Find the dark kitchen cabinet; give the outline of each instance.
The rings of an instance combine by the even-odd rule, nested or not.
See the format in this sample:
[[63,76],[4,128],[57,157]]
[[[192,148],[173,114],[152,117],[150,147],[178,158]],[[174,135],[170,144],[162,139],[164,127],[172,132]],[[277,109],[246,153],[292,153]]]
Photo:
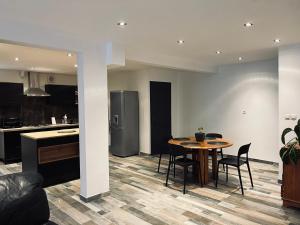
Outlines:
[[16,162],[20,161],[21,155],[21,147],[20,136],[20,132],[1,132],[0,135],[0,145],[1,143],[0,150],[0,156],[3,160],[5,164],[9,162]]
[[14,83],[0,82],[0,106],[20,106],[22,102],[23,94],[23,84],[21,83]]
[[54,105],[75,105],[77,101],[77,96],[76,94],[77,90],[77,86],[65,85],[56,85],[48,84],[50,85],[45,85],[45,91],[50,94],[50,97],[48,98],[49,104]]

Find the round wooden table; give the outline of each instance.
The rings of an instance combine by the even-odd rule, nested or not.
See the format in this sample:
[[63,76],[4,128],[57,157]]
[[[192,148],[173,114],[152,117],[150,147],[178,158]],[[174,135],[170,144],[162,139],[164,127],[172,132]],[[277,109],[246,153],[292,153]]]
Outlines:
[[197,142],[195,138],[196,137],[188,137],[187,140],[182,140],[182,138],[178,138],[170,139],[168,142],[169,144],[178,145],[188,149],[193,149],[195,150],[195,154],[193,155],[194,159],[198,161],[199,162],[198,166],[201,166],[201,175],[198,171],[198,176],[199,180],[202,179],[203,184],[207,184],[209,179],[208,170],[209,172],[208,160],[209,150],[211,151],[212,159],[212,171],[213,177],[215,180],[217,169],[217,149],[221,149],[229,147],[233,145],[233,144],[234,143],[227,139],[219,138],[210,139],[206,139],[202,142]]

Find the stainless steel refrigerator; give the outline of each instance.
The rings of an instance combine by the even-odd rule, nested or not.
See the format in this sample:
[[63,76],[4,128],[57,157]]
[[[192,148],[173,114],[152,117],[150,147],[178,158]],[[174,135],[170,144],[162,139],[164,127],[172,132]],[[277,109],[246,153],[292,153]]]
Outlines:
[[134,91],[111,91],[110,94],[110,123],[111,141],[110,150],[113,155],[124,157],[139,154],[139,111],[138,92]]

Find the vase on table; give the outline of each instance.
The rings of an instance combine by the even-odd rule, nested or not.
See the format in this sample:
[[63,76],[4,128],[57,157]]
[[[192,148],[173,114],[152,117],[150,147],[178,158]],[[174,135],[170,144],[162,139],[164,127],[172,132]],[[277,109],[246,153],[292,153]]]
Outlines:
[[203,130],[203,128],[198,128],[198,131],[200,131],[195,133],[195,138],[197,142],[203,142],[205,139],[205,134]]

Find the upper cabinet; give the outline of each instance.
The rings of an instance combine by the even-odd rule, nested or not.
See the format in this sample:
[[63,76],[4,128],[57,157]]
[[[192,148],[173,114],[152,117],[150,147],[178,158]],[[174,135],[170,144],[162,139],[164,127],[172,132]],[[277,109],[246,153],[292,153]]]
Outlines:
[[50,97],[48,97],[49,101],[49,104],[54,105],[74,105],[75,107],[77,100],[77,94],[76,96],[77,90],[77,86],[65,85],[59,85],[47,84],[49,85],[45,85],[45,91],[50,94]]
[[0,105],[3,106],[17,106],[21,105],[22,101],[23,93],[23,84],[21,83],[14,83],[0,82]]

